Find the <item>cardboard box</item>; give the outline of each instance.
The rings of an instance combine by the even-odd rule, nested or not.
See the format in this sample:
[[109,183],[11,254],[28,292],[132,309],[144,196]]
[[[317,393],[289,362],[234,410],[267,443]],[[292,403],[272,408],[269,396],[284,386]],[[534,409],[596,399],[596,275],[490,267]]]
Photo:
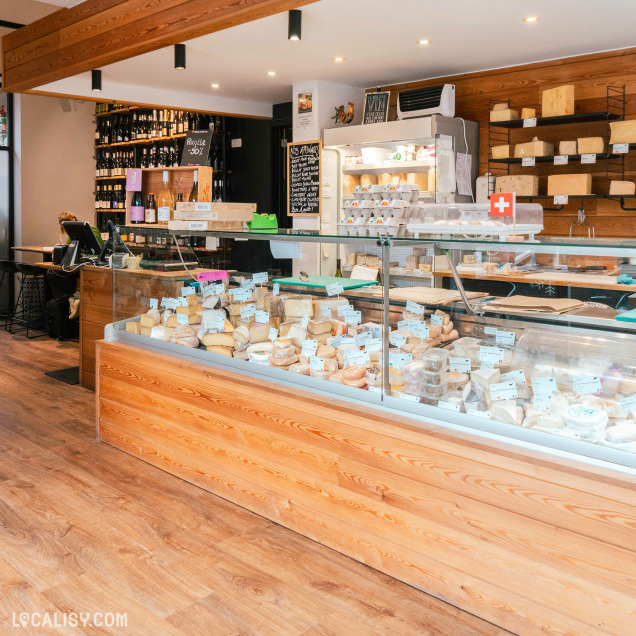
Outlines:
[[519,111],[512,109],[503,109],[499,110],[490,110],[490,122],[495,122],[515,120],[519,119]]
[[539,178],[535,175],[504,175],[496,178],[495,188],[495,192],[514,192],[519,196],[537,196],[539,188]]
[[629,181],[623,181],[613,180],[610,182],[610,186],[609,195],[632,195],[636,194],[636,183]]
[[570,115],[574,114],[574,85],[565,85],[552,89],[546,90],[542,92],[542,117],[548,117]]
[[175,220],[169,221],[168,226],[168,230],[185,231],[202,231],[225,230],[243,230],[243,221],[237,220],[227,220],[199,220],[195,221]]
[[559,144],[559,155],[574,155],[578,154],[577,151],[577,143],[574,139],[574,141],[561,141]]
[[564,174],[562,175],[552,175],[548,177],[548,196],[563,195],[567,195],[571,196],[592,194],[592,174]]
[[190,221],[203,220],[209,220],[213,221],[222,220],[232,220],[251,221],[256,210],[256,204],[250,203],[241,203],[223,202],[215,203],[209,202],[203,203],[178,203],[174,215],[175,220],[186,220]]
[[554,145],[549,142],[540,141],[536,139],[530,142],[521,143],[515,145],[514,154],[515,158],[531,157],[550,156],[554,155]]
[[510,158],[510,145],[505,145],[492,146],[491,150],[493,159],[503,159]]
[[611,135],[610,142],[611,144],[618,143],[636,143],[636,120],[626,120],[624,121],[610,122]]
[[601,154],[605,152],[604,139],[601,137],[588,137],[584,138],[578,138],[577,141],[578,154]]

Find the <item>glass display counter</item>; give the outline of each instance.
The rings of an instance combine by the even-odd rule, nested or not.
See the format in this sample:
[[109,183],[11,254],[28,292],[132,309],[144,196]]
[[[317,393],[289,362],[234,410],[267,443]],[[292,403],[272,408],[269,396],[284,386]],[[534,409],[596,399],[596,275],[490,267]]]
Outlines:
[[[618,466],[636,467],[636,399],[635,328],[629,312],[633,287],[626,283],[631,259],[636,257],[636,241],[545,238],[518,242],[462,236],[391,237],[336,236],[304,231],[232,232],[162,232],[167,244],[183,245],[167,264],[140,261],[136,279],[134,269],[113,269],[114,311],[107,338],[189,360],[364,405],[523,446],[574,455],[583,460],[601,460]],[[185,246],[205,244],[204,238],[223,239],[244,256],[270,250],[272,258],[244,271],[213,268]],[[296,277],[285,276],[292,258],[299,258],[308,243],[337,244],[344,263],[345,278],[318,275],[320,267]]]

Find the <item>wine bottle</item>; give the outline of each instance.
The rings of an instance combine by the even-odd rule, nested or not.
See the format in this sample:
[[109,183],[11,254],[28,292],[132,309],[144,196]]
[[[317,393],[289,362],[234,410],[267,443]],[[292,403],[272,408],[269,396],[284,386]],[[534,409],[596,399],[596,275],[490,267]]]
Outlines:
[[145,223],[153,224],[157,222],[157,205],[154,198],[154,193],[149,193],[148,200],[145,209]]
[[182,202],[183,202],[183,193],[178,193],[177,196],[177,203]]
[[174,218],[174,199],[169,186],[169,173],[166,169],[163,173],[163,184],[157,203],[158,207],[157,212],[157,222],[164,225]]
[[337,267],[335,275],[336,278],[342,278],[343,276],[341,270],[341,259],[337,259]]
[[136,191],[133,195],[131,207],[131,211],[130,218],[131,223],[143,223],[145,218],[145,210],[144,205],[143,196],[141,191]]
[[194,170],[193,182],[193,186],[189,198],[189,202],[199,202],[198,181],[198,170]]

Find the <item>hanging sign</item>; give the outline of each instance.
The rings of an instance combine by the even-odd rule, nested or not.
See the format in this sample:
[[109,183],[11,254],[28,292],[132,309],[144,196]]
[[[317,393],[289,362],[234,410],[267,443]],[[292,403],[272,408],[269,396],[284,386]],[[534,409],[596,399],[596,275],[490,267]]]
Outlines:
[[206,166],[208,158],[212,134],[209,129],[204,131],[188,131],[183,148],[180,165],[183,166]]
[[390,92],[376,92],[374,93],[367,93],[365,98],[362,122],[364,124],[382,123],[387,121],[388,115]]
[[322,142],[317,140],[302,142],[288,143],[288,216],[321,216],[321,152]]

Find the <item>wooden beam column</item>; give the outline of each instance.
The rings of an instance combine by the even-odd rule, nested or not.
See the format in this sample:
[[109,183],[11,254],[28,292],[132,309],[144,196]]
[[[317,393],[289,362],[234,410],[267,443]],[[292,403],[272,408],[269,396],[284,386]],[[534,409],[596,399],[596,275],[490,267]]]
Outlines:
[[44,18],[2,37],[2,68],[3,90],[10,92],[24,92],[42,85],[181,42],[312,3],[318,0],[87,0],[69,9],[62,9]]

